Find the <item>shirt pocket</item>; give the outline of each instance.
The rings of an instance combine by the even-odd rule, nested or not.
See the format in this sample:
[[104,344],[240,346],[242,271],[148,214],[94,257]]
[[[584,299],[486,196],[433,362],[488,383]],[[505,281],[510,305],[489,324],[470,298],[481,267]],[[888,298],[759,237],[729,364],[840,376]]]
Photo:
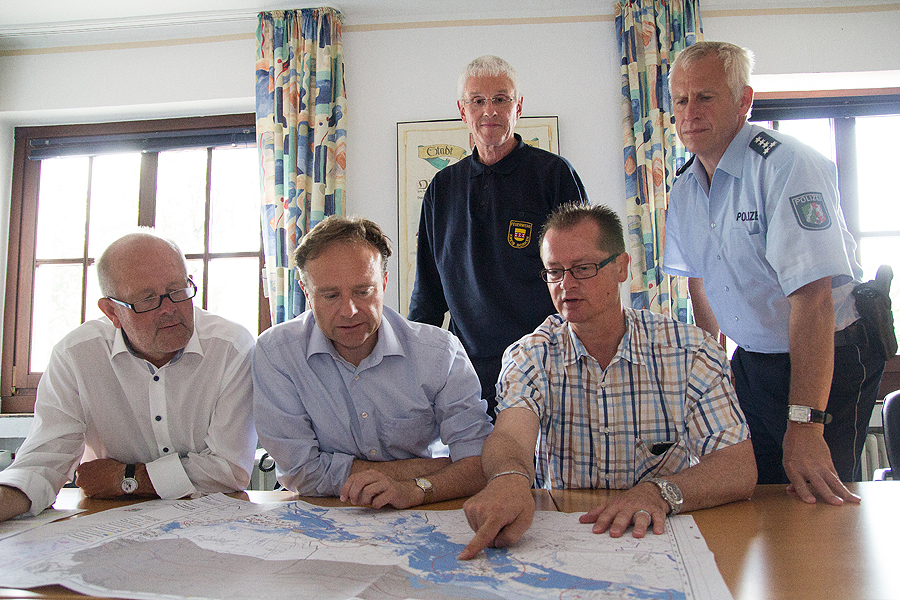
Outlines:
[[389,454],[397,459],[419,457],[430,457],[429,446],[433,441],[439,437],[436,426],[436,421],[433,413],[422,412],[411,416],[391,417],[383,417],[380,436],[382,443]]
[[[690,455],[684,440],[653,440],[639,438],[635,439],[635,485],[640,480],[653,476],[662,476],[674,474],[690,466]],[[674,442],[660,453],[656,454],[660,449],[659,444],[667,444],[670,442]]]

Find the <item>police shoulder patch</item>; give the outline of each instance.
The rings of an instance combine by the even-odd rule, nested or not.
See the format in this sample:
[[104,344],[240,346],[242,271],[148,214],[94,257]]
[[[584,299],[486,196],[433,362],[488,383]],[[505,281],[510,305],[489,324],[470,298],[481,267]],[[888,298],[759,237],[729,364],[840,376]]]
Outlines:
[[779,141],[764,132],[761,132],[754,136],[751,140],[749,147],[759,154],[765,159],[776,148],[782,144]]
[[791,206],[798,223],[803,229],[812,230],[821,230],[828,229],[831,225],[832,220],[822,193],[816,192],[808,192],[790,197]]

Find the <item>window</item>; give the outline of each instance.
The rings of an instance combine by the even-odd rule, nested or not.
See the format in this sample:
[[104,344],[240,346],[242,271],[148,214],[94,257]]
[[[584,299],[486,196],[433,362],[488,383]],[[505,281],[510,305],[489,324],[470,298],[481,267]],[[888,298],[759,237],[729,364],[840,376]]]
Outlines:
[[108,124],[17,129],[4,329],[2,381],[2,412],[26,412],[32,410],[37,384],[57,340],[86,320],[102,316],[96,303],[100,295],[94,263],[108,243],[139,226],[149,226],[178,243],[188,260],[188,270],[199,289],[195,304],[238,322],[255,334],[268,325],[268,304],[262,296],[258,165],[253,115]]
[[[896,141],[900,133],[900,94],[803,98],[762,98],[754,101],[751,121],[790,134],[816,149],[837,164],[842,210],[849,229],[857,243],[857,257],[863,269],[863,280],[873,279],[879,265],[890,264],[895,274],[891,295],[896,331],[900,337],[900,198],[891,176],[896,160]],[[900,356],[888,362],[882,384],[882,391],[900,389]]]

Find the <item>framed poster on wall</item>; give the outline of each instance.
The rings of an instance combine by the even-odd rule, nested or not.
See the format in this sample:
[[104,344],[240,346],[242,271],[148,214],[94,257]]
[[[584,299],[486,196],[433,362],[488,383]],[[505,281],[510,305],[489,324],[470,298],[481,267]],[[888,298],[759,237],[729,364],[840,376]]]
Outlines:
[[[399,284],[399,310],[404,317],[408,314],[410,297],[414,286],[416,269],[416,243],[421,207],[425,191],[435,174],[442,169],[470,155],[474,144],[468,128],[460,119],[447,120],[408,122],[398,123],[398,207],[399,229],[397,249],[399,268],[397,276]],[[527,144],[555,153],[559,151],[557,117],[523,117],[518,120],[515,130]]]

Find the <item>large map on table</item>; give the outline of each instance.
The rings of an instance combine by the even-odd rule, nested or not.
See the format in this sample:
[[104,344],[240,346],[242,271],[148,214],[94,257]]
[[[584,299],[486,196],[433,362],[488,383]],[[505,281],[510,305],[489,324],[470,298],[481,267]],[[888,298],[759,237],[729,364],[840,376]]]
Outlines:
[[300,502],[261,506],[219,495],[174,504],[146,503],[48,525],[0,542],[0,586],[23,588],[57,583],[82,593],[129,598],[177,597],[232,599],[269,598],[354,599],[434,599],[565,598],[722,599],[730,596],[691,517],[681,516],[668,520],[666,534],[637,540],[628,535],[619,539],[594,534],[573,515],[538,511],[533,525],[521,542],[507,550],[490,549],[471,561],[457,561],[456,556],[473,536],[461,511],[379,511],[357,508],[323,508]]

